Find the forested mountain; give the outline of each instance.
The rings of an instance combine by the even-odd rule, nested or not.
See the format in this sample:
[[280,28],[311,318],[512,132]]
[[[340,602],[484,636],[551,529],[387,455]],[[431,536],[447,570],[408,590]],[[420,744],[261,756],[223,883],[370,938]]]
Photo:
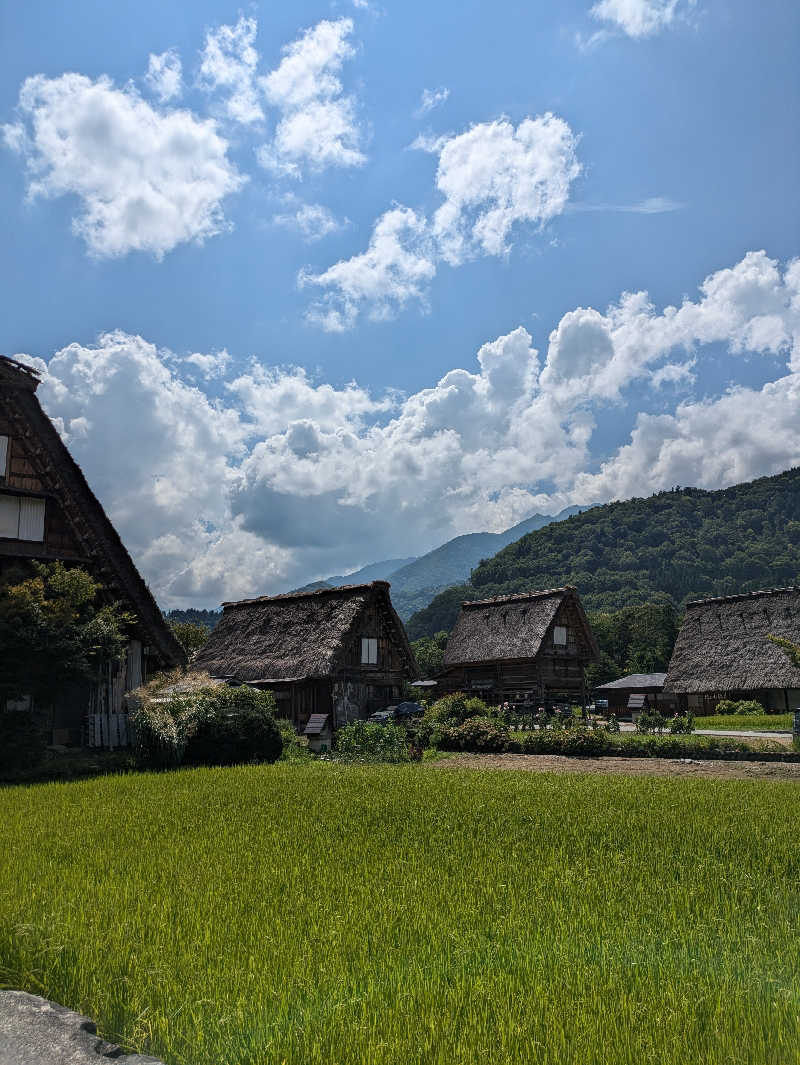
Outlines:
[[446,590],[410,619],[407,626],[411,640],[452,628],[461,601],[571,584],[578,587],[584,606],[591,611],[616,611],[632,605],[661,601],[666,597],[678,607],[689,600],[800,583],[800,467],[787,472],[717,491],[684,488],[601,506],[528,534],[478,566],[467,583]]
[[190,609],[175,609],[165,612],[165,616],[168,621],[172,623],[190,623],[204,626],[210,630],[214,629],[222,614],[221,610],[212,610],[188,608]]

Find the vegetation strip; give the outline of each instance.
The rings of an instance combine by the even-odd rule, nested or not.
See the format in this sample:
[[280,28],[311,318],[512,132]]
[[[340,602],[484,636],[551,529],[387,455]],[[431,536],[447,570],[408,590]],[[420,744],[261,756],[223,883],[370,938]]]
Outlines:
[[364,1064],[422,1061],[436,1065],[469,1065],[473,1062],[596,1065],[794,1063],[800,1039],[800,907],[796,839],[800,791],[787,783],[439,770],[418,765],[358,767],[317,764],[183,770],[5,790],[0,843],[0,982],[52,998],[96,1019],[102,1037],[176,1065]]

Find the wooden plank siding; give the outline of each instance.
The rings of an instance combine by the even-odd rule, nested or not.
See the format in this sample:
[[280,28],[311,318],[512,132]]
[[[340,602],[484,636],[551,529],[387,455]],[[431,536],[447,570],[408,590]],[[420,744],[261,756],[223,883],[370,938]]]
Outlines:
[[[223,616],[196,659],[195,666],[217,677],[270,690],[277,700],[279,716],[289,718],[301,732],[313,713],[330,714],[334,729],[401,700],[404,682],[416,677],[416,666],[402,623],[391,605],[388,582],[377,581],[365,584],[265,596],[223,604]],[[377,643],[377,662],[362,661],[362,641],[366,639]]]
[[[468,641],[456,628],[454,644],[471,648],[466,652],[472,659],[446,665],[438,680],[438,690],[444,693],[462,691],[478,695],[490,702],[523,701],[546,705],[555,702],[586,702],[585,668],[597,655],[592,635],[574,588],[544,593],[533,593],[529,596],[500,597],[476,604],[465,604],[462,613],[471,635]],[[490,648],[498,644],[497,629],[501,630],[500,642],[504,648],[502,630],[506,624],[519,626],[516,634],[509,628],[508,646],[520,648],[528,641],[529,653],[493,657]],[[538,630],[536,615],[541,603],[547,601],[545,631]],[[566,628],[566,644],[556,644],[555,628]],[[481,638],[480,612],[484,613],[486,638]],[[561,596],[556,610],[552,605],[555,596]],[[525,625],[530,626],[530,637],[526,635]]]

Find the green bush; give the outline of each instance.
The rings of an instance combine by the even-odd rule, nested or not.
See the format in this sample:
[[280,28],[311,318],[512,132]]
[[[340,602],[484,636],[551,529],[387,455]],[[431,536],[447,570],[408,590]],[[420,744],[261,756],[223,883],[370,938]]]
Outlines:
[[236,687],[204,687],[169,697],[145,695],[131,709],[137,759],[144,767],[169,768],[183,764],[206,765],[225,765],[257,761],[273,762],[280,756],[283,744],[280,732],[274,720],[275,701],[271,694],[244,686]]
[[636,732],[642,734],[656,733],[659,734],[663,733],[668,723],[668,718],[657,711],[646,711],[641,713],[636,723]]
[[313,759],[313,755],[306,744],[298,734],[292,721],[286,718],[276,719],[276,724],[280,733],[282,742],[282,751],[279,760],[289,762],[305,762]]
[[194,706],[185,697],[180,700],[176,699],[166,703],[148,701],[132,706],[129,715],[129,722],[132,727],[134,753],[138,763],[146,768],[173,768],[181,764],[185,748],[187,727],[184,718],[193,712]]
[[390,722],[383,724],[359,720],[346,725],[339,730],[335,738],[335,748],[337,755],[354,760],[396,763],[410,761],[408,736],[403,726]]
[[200,709],[195,727],[188,737],[184,754],[184,763],[196,765],[230,765],[248,762],[275,762],[281,755],[283,743],[274,715],[276,704],[272,694],[242,685],[235,687],[220,686],[205,691],[200,698]]
[[612,746],[611,738],[606,730],[577,727],[573,729],[541,729],[518,734],[509,741],[507,750],[530,754],[555,754],[592,756],[601,754],[609,750]]
[[670,721],[669,726],[669,730],[671,735],[690,734],[694,732],[694,717],[692,713],[681,715],[676,713]]
[[6,773],[18,770],[28,771],[38,768],[44,760],[46,749],[46,735],[29,712],[21,711],[0,711],[0,773]]
[[484,717],[471,717],[459,725],[442,728],[439,746],[445,750],[459,750],[481,752],[497,752],[505,750],[508,744],[509,732],[508,727],[495,719]]
[[425,715],[428,720],[450,725],[459,725],[471,717],[486,716],[488,711],[486,703],[478,697],[469,697],[461,692],[456,692],[444,696],[435,702],[428,710]]
[[749,715],[764,714],[765,710],[761,703],[756,700],[721,700],[716,706],[714,713],[721,716],[734,715]]

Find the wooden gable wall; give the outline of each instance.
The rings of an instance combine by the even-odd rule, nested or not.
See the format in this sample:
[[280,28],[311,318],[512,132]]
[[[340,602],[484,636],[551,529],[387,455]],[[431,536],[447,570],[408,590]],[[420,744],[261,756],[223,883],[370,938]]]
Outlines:
[[[473,693],[490,701],[502,701],[535,700],[544,704],[554,701],[584,702],[586,698],[585,667],[594,657],[581,612],[574,598],[565,595],[535,655],[525,659],[498,659],[451,667],[440,680],[438,690],[443,693],[461,690]],[[554,644],[554,632],[556,625],[567,628],[567,646]]]
[[0,491],[6,490],[11,493],[45,499],[44,542],[9,539],[0,539],[0,565],[3,557],[13,560],[24,558],[51,559],[62,559],[66,561],[83,561],[85,556],[65,516],[54,485],[44,472],[38,470],[25,442],[5,412],[0,407],[0,434],[9,439],[5,481],[0,482]]

